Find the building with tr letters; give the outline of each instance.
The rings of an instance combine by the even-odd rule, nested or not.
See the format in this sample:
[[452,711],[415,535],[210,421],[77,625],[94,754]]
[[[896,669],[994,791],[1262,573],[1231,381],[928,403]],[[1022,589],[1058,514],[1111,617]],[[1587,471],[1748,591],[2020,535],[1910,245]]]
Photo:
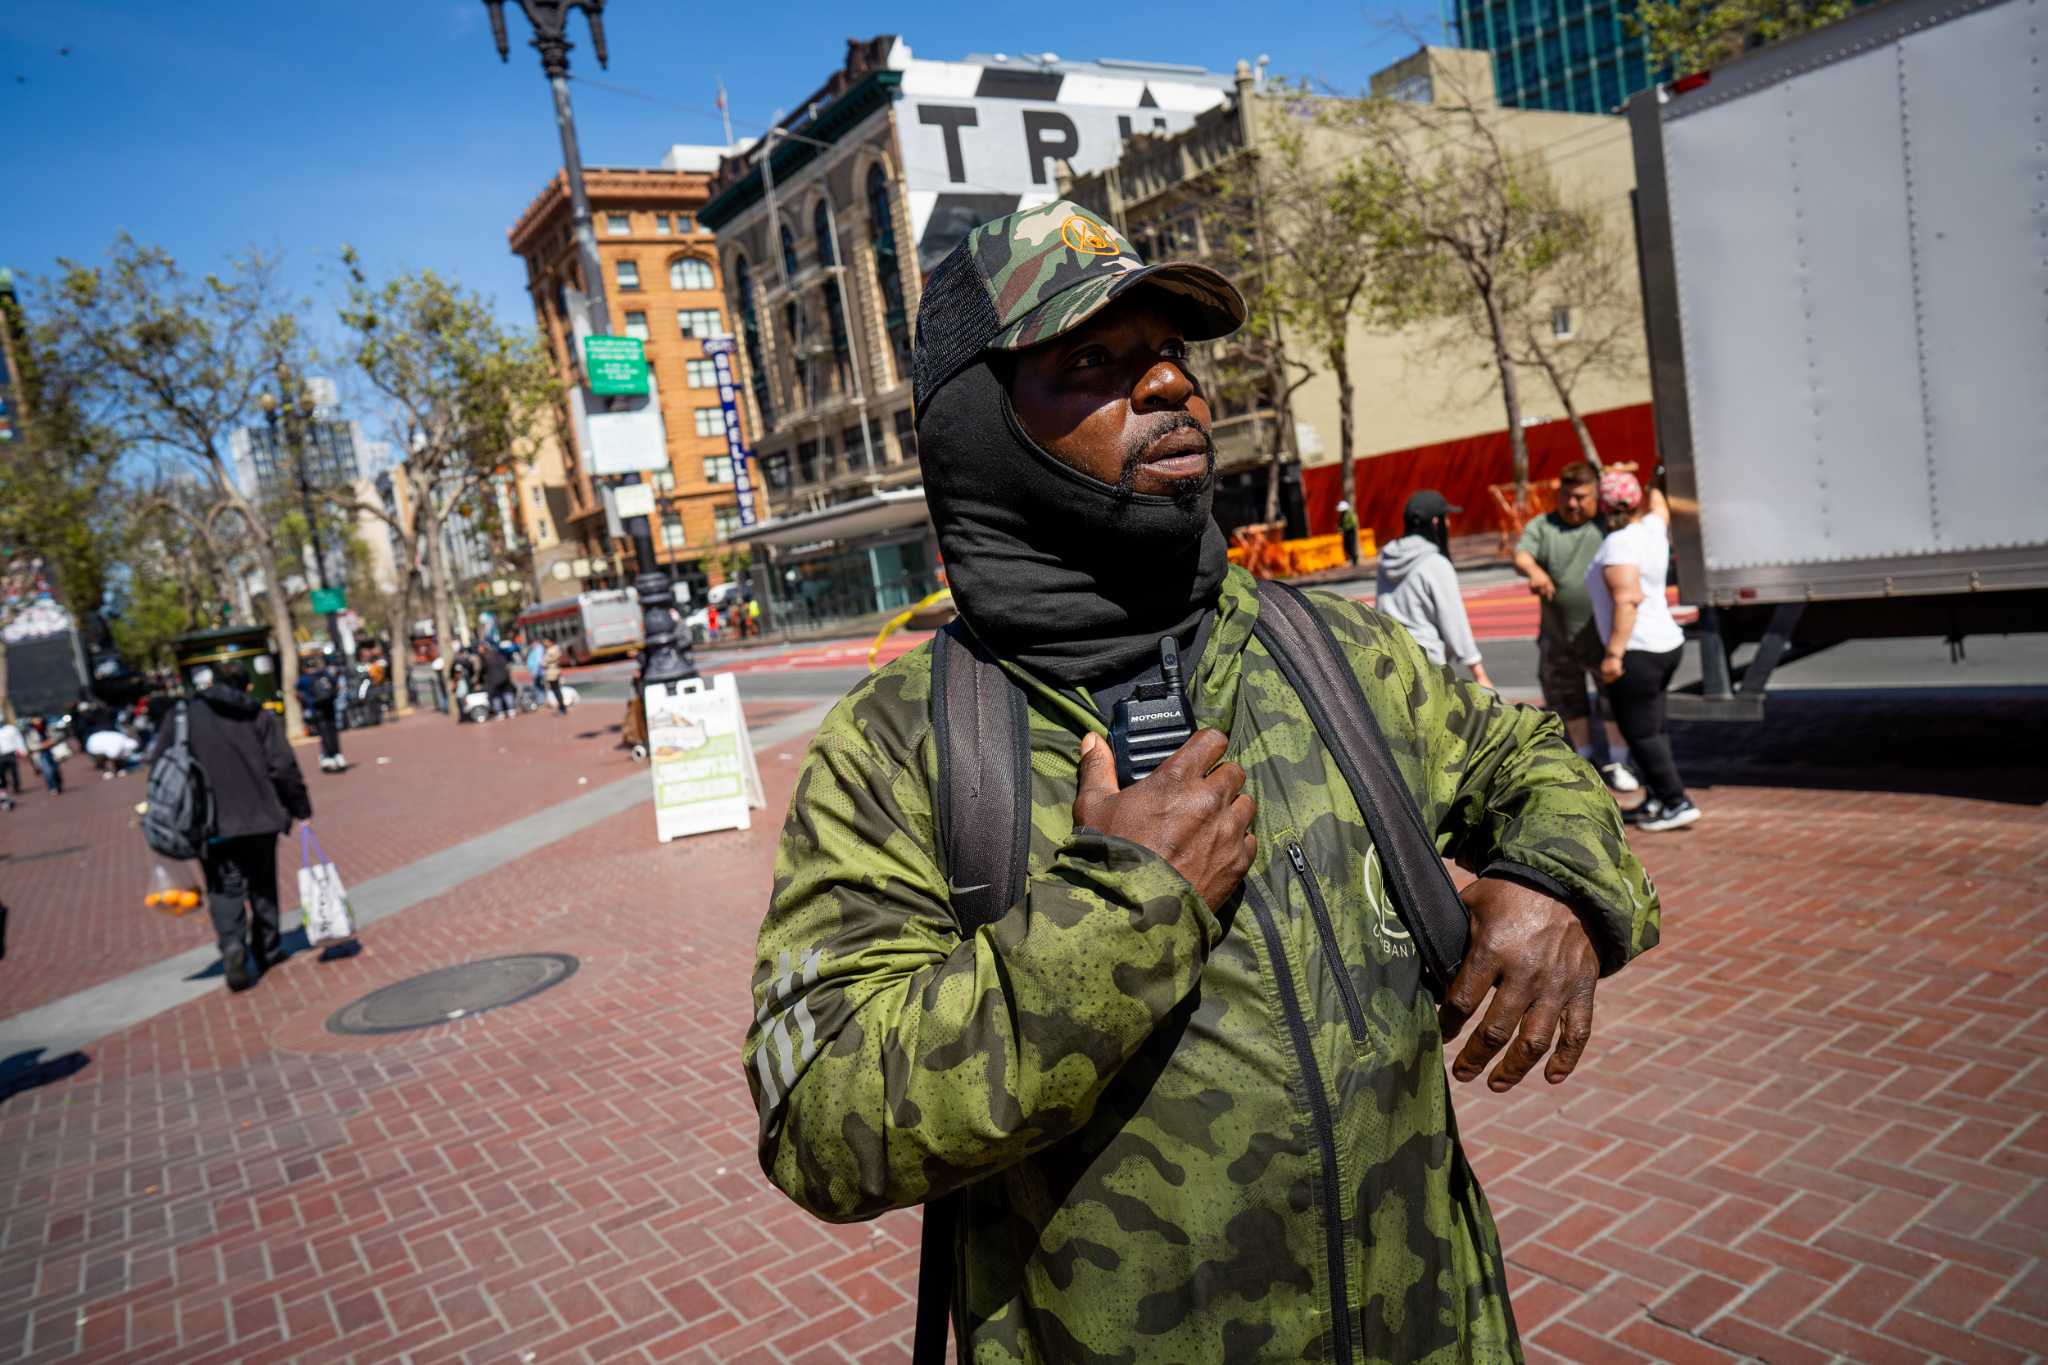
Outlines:
[[731,536],[754,547],[753,582],[782,619],[798,624],[857,618],[906,606],[937,586],[938,562],[917,468],[911,396],[911,335],[924,276],[974,225],[1057,197],[1059,175],[1108,167],[1134,132],[1170,136],[1227,101],[1232,77],[1186,66],[1115,60],[1071,61],[1050,53],[978,55],[955,61],[919,58],[902,37],[848,41],[845,63],[765,136],[722,162],[699,218],[716,233],[722,274],[740,344],[736,358],[744,427],[756,459],[757,522]]

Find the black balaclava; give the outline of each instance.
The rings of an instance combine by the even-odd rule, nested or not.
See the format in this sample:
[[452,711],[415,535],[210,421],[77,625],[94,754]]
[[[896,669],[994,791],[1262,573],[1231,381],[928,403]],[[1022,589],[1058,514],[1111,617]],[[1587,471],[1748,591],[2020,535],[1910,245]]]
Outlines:
[[1033,440],[1016,417],[1005,388],[983,357],[951,378],[930,397],[918,419],[919,455],[926,495],[956,605],[977,636],[993,650],[1057,685],[1079,687],[1140,668],[1155,657],[1160,636],[1187,634],[1213,604],[1228,565],[1225,542],[1211,515],[1213,472],[1198,495],[1183,497],[1126,493],[1061,461]]

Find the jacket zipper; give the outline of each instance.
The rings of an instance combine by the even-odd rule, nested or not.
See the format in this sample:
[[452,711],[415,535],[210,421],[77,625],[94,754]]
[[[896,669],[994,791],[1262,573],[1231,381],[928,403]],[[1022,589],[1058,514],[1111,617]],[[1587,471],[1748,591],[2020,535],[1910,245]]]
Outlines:
[[1362,1010],[1337,942],[1333,924],[1325,902],[1299,843],[1289,842],[1287,852],[1296,874],[1305,888],[1327,963],[1336,982],[1354,1044],[1362,1046],[1367,1042],[1367,1030]]
[[1310,1101],[1311,1114],[1321,1158],[1326,1249],[1333,1307],[1332,1334],[1334,1365],[1349,1365],[1352,1359],[1345,1249],[1345,1226],[1342,1216],[1337,1153],[1332,1115],[1313,1050],[1310,1033],[1295,993],[1294,981],[1276,921],[1262,896],[1247,882],[1245,896],[1259,924],[1272,963],[1277,986]]

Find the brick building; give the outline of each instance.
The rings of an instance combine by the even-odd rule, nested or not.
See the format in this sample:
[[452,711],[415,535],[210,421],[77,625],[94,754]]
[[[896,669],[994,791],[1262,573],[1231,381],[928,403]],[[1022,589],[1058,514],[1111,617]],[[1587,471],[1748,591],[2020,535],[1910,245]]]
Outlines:
[[[713,238],[699,223],[719,149],[676,147],[658,169],[587,168],[586,178],[612,334],[641,338],[659,395],[670,465],[653,479],[658,507],[650,523],[657,556],[675,580],[701,602],[707,585],[722,577],[715,560],[738,517],[715,377],[701,341],[727,333],[724,293]],[[539,327],[565,382],[581,387],[580,311],[571,313],[583,290],[565,177],[558,173],[508,232],[511,250],[524,260]],[[546,516],[552,538],[574,553],[549,557],[586,570],[561,581],[553,570],[548,591],[568,595],[584,587],[612,586],[631,573],[631,546],[609,543],[601,495],[594,483],[573,393],[564,417],[558,493],[538,484],[521,490],[525,510]]]

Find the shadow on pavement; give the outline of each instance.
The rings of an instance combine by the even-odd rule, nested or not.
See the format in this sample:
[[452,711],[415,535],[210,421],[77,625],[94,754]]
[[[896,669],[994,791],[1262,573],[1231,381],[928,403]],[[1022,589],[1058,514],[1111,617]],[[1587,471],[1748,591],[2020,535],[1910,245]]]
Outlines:
[[1682,775],[1690,784],[1901,792],[2039,806],[2048,804],[2048,689],[1901,689],[1865,690],[1771,690],[1761,722],[1672,721],[1669,730]]
[[91,1064],[91,1058],[81,1051],[73,1051],[46,1061],[42,1060],[43,1048],[35,1048],[18,1053],[0,1061],[0,1103],[26,1091],[75,1075]]

